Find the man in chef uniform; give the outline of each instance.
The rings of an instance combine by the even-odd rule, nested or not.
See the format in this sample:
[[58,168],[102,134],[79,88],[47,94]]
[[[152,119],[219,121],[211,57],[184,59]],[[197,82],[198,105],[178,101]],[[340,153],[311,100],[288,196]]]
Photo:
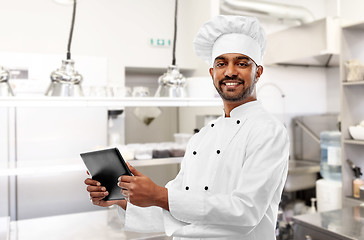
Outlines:
[[224,114],[217,120],[206,126],[189,141],[179,174],[164,187],[156,185],[152,180],[129,165],[134,176],[120,176],[118,184],[128,200],[110,201],[101,200],[109,193],[97,182],[90,179],[85,180],[92,202],[99,206],[108,206],[116,204],[120,207],[120,215],[125,221],[125,230],[144,232],[164,232],[175,239],[199,239],[212,238],[225,239],[274,240],[278,208],[287,175],[289,152],[289,139],[285,128],[282,123],[265,111],[256,96],[256,83],[263,72],[262,59],[265,49],[265,34],[256,18],[239,16],[217,16],[203,25],[194,40],[195,53],[211,66],[209,70],[212,80],[224,103]]

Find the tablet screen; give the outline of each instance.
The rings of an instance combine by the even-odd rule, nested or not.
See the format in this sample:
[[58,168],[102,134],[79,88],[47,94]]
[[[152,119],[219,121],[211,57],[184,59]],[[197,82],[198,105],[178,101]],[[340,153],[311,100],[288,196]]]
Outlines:
[[124,199],[124,197],[121,193],[121,189],[118,185],[117,187],[118,179],[121,175],[132,175],[123,158],[117,148],[111,148],[113,149],[108,149],[90,152],[80,154],[87,168],[93,179],[99,181],[101,185],[105,187],[110,194],[102,200],[115,200]]

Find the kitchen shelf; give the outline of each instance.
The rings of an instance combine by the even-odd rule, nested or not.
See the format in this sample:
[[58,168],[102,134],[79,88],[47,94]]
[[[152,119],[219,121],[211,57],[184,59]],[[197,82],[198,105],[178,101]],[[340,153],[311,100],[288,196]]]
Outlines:
[[222,102],[220,98],[164,98],[146,97],[138,98],[126,97],[122,98],[114,97],[54,97],[38,96],[36,97],[4,97],[0,98],[0,107],[108,107],[112,108],[129,107],[149,107],[153,106],[166,107],[189,107],[222,106]]
[[[138,66],[125,66],[125,72],[128,73],[141,73],[146,74],[144,73],[153,74],[161,74],[161,75],[166,72],[168,66],[162,67],[150,67],[142,66],[144,67]],[[178,66],[181,73],[190,73],[196,70],[195,68],[182,67]]]
[[[60,161],[51,161],[46,163],[39,161],[31,161],[23,163],[18,162],[18,167],[10,168],[4,168],[0,169],[0,176],[10,176],[31,175],[35,175],[57,173],[69,172],[78,171],[82,171],[87,169],[81,160],[77,158]],[[133,160],[127,161],[134,167],[154,166],[174,164],[178,164],[182,162],[182,157],[174,157],[172,158],[149,159],[147,160]]]
[[349,144],[364,145],[364,140],[358,140],[350,139],[346,139],[345,138],[344,143]]
[[364,85],[364,81],[345,81],[341,84],[343,84],[343,86],[351,86]]
[[363,169],[364,165],[364,159],[362,153],[364,144],[364,140],[355,140],[351,138],[348,130],[350,126],[361,121],[364,114],[364,95],[361,93],[364,85],[364,80],[356,81],[347,81],[345,60],[355,59],[362,63],[364,62],[364,43],[362,40],[364,36],[364,24],[363,20],[358,22],[352,22],[343,26],[343,30],[341,32],[341,63],[340,68],[341,72],[340,76],[341,82],[341,109],[340,113],[341,119],[341,127],[343,130],[341,139],[343,144],[342,145],[342,189],[343,205],[358,205],[364,202],[347,196],[353,196],[352,188],[353,172],[346,162],[348,158],[357,166]]

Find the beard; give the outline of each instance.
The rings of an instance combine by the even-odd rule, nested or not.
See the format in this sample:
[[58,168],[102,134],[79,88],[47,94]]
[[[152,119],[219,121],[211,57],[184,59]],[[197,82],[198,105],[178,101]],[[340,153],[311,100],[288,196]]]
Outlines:
[[223,92],[221,86],[224,80],[236,80],[240,81],[243,86],[245,87],[245,80],[235,77],[232,78],[226,77],[219,81],[219,85],[217,86],[214,84],[215,87],[220,96],[223,100],[234,102],[242,101],[243,100],[250,96],[253,92],[255,88],[256,83],[255,78],[256,78],[255,75],[253,80],[252,78],[252,85],[247,88],[243,88],[245,89],[241,92],[235,95],[231,95],[231,96]]

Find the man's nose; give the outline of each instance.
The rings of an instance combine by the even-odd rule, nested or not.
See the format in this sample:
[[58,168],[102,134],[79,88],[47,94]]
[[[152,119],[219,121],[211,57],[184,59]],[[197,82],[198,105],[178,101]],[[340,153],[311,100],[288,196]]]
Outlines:
[[234,64],[228,64],[226,68],[225,67],[225,71],[224,75],[230,77],[237,76],[238,74],[237,75],[237,70]]

